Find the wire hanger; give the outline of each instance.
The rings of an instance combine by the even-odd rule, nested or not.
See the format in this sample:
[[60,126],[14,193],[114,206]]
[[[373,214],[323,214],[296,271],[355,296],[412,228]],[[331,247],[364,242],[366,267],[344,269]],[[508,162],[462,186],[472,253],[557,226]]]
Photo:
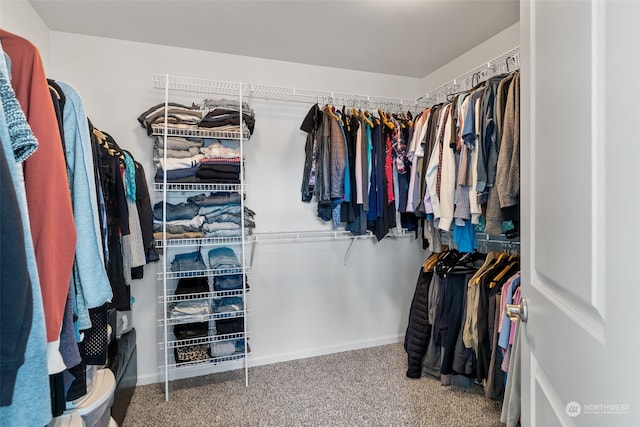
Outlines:
[[509,56],[505,59],[506,71],[509,72],[510,72],[509,65],[509,60],[511,59],[513,63],[514,67],[517,67],[516,61],[514,56]]

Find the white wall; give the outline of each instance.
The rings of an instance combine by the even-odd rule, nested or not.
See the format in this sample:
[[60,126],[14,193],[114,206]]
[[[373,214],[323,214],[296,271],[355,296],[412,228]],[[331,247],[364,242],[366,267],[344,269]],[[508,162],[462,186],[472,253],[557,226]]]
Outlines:
[[27,0],[2,0],[0,3],[0,28],[13,33],[30,41],[38,48],[41,57],[46,71],[50,71],[50,33],[49,29]]
[[[403,336],[419,267],[425,255],[418,243],[410,238],[390,239],[375,244],[372,239],[357,242],[347,266],[343,261],[349,242],[257,244],[253,271],[249,276],[249,328],[251,332],[251,364],[262,364],[397,341]],[[144,165],[149,181],[153,176],[151,140],[137,122],[137,116],[151,106],[163,101],[163,91],[151,87],[151,73],[157,72],[216,79],[387,96],[408,96],[415,92],[416,79],[364,73],[99,38],[52,31],[53,78],[70,83],[83,96],[88,114],[96,127],[110,133],[121,146],[128,149]],[[248,190],[247,205],[256,212],[257,232],[329,228],[316,217],[315,204],[301,203],[299,188],[304,159],[304,136],[298,126],[311,105],[270,102],[254,102],[257,123],[255,134],[245,147]],[[145,279],[133,283],[132,292],[135,299],[133,319],[138,335],[139,383],[157,382],[160,329],[156,325],[157,308],[157,264],[145,268]],[[193,93],[190,101],[199,101],[204,97]]]
[[520,45],[520,23],[518,22],[480,44],[454,60],[421,79],[419,84],[417,93],[413,97],[418,97],[423,95],[429,91],[435,89],[472,70]]

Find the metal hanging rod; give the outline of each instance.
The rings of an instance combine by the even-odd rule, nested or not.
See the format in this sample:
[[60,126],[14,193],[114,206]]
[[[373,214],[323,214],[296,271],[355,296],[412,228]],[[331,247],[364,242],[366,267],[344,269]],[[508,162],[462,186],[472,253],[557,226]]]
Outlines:
[[[505,235],[501,235],[482,233],[476,233],[477,249],[480,252],[485,253],[491,250],[505,251],[511,253],[520,253],[520,239],[508,239]],[[450,246],[451,247],[456,247],[453,241],[453,232],[451,231],[440,230],[440,234],[442,243]]]
[[495,75],[510,72],[520,68],[520,47],[518,46],[498,56],[484,64],[473,69],[438,87],[417,98],[416,103],[423,105],[431,105],[447,101],[447,95],[458,92],[469,90],[477,84]]

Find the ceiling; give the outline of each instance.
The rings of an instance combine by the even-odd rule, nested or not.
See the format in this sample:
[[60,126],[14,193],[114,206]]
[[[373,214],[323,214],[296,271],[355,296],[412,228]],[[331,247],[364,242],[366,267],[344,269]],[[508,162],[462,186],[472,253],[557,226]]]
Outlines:
[[211,0],[180,0],[164,1],[142,0],[29,0],[50,30],[188,48],[323,66],[422,78],[496,34],[519,21],[519,0],[513,0]]

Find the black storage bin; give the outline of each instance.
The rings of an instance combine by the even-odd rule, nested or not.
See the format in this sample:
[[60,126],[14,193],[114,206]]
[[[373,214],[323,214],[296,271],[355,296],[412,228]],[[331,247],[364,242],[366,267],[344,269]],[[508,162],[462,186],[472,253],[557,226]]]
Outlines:
[[132,328],[130,332],[122,335],[116,340],[116,350],[109,359],[107,367],[113,372],[116,380],[116,389],[114,395],[114,399],[111,410],[111,415],[118,425],[122,425],[126,415],[128,407],[137,384],[137,357],[136,334],[135,328]]

